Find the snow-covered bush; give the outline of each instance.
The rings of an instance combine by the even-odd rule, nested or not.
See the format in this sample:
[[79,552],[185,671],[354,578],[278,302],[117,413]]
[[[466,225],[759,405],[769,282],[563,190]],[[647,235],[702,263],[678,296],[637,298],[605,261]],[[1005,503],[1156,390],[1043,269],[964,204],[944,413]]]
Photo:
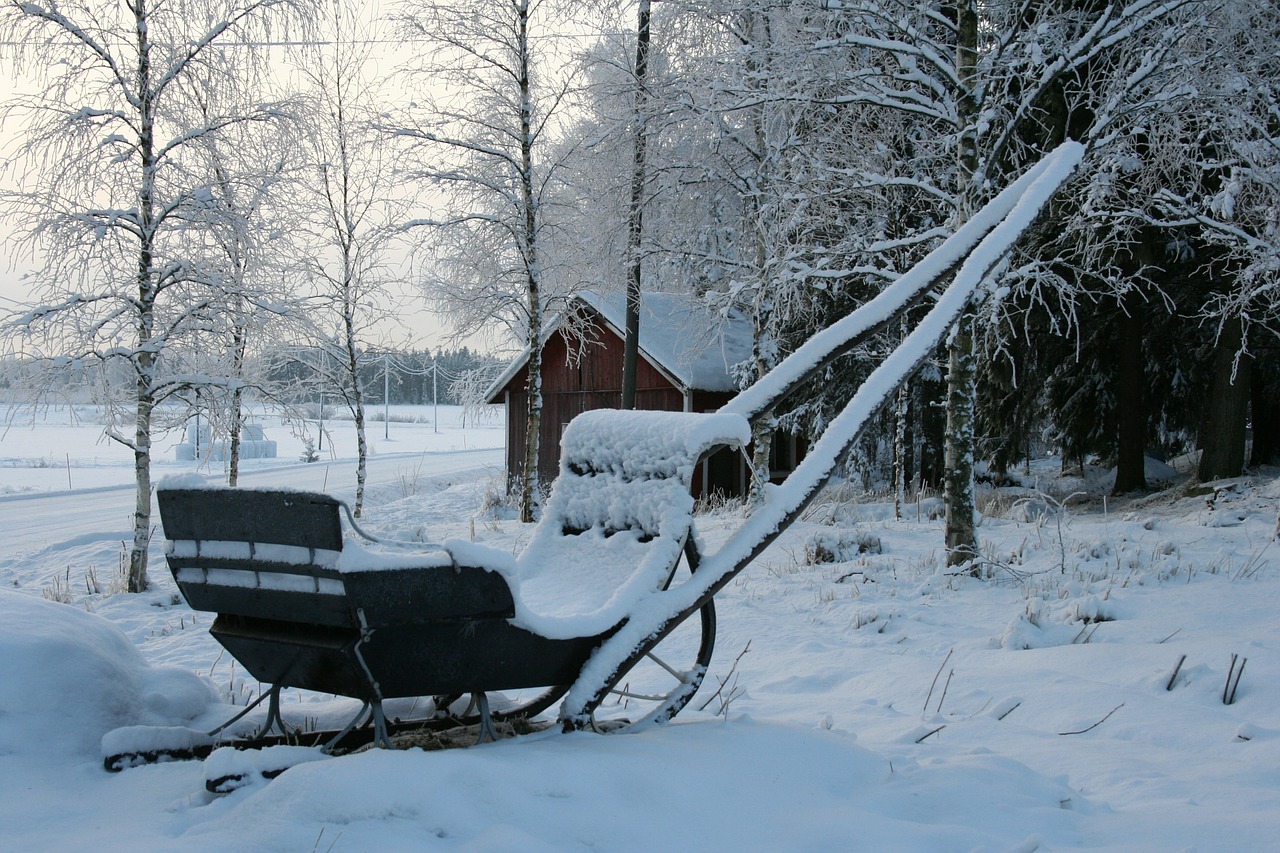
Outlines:
[[883,547],[880,538],[873,533],[839,529],[835,530],[821,530],[811,535],[807,540],[804,547],[804,561],[808,565],[849,562],[861,555],[877,555],[882,553]]

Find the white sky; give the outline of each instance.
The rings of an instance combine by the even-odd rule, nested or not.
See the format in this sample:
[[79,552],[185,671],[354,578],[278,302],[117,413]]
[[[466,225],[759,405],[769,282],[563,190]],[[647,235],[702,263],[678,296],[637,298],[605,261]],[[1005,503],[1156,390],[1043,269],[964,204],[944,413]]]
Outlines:
[[[378,330],[379,342],[419,349],[453,348],[447,339],[451,330],[429,309],[421,298],[412,294],[406,268],[403,273],[402,309],[396,312],[398,323]],[[15,225],[0,212],[0,317],[8,310],[28,303],[30,296],[20,277],[39,265],[39,260],[31,258],[28,251],[17,242]],[[6,102],[30,84],[5,57],[0,56],[0,102]],[[20,129],[11,122],[7,124],[0,123],[0,152],[7,154],[20,139]],[[372,59],[376,73],[387,74],[396,63],[394,48],[389,45]],[[505,346],[503,341],[492,341],[474,336],[462,342],[472,348],[484,350]],[[0,186],[10,187],[7,176],[0,172]]]
[[[455,346],[449,340],[450,328],[428,308],[420,297],[413,295],[406,268],[402,276],[402,307],[396,313],[400,328],[378,329],[383,343],[432,349]],[[379,17],[392,5],[388,2],[373,1],[356,6],[368,24],[368,38],[376,40],[370,60],[370,71],[375,75],[389,76],[404,62],[406,45],[389,34],[387,24]],[[0,316],[16,302],[25,302],[28,297],[19,277],[39,262],[21,256],[13,240],[14,227],[0,214]],[[13,64],[0,51],[0,103],[8,101],[23,84],[20,74],[15,80]],[[473,335],[458,343],[483,351],[515,351],[515,341]],[[577,32],[574,22],[561,21],[554,38],[591,38],[593,30],[583,29]],[[17,128],[0,125],[0,153],[9,151],[17,139]],[[626,12],[623,20],[630,20],[634,13]]]

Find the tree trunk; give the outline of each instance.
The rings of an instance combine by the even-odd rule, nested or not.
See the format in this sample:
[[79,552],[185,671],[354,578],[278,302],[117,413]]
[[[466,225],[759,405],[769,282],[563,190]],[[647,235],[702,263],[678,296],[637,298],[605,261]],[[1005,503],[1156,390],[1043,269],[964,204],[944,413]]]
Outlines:
[[367,477],[368,444],[366,430],[366,420],[363,396],[358,377],[355,373],[353,365],[353,412],[357,437],[357,485],[353,510],[354,517],[358,518],[362,517],[363,507]]
[[[907,472],[907,428],[909,385],[909,380],[905,380],[899,385],[894,413],[893,470],[894,494],[894,517],[899,521],[902,517],[902,505],[905,499]],[[905,314],[900,321],[900,331],[899,344],[907,337],[907,322]]]
[[155,407],[150,384],[152,369],[150,353],[143,353],[140,358],[135,417],[134,451],[135,473],[135,506],[132,544],[129,557],[127,588],[128,592],[144,592],[149,586],[148,569],[148,552],[150,540],[151,487],[150,460],[150,437],[152,413]]
[[1266,381],[1266,373],[1261,364],[1254,363],[1251,379],[1251,421],[1253,433],[1253,442],[1249,465],[1254,467],[1280,463],[1280,398],[1275,391],[1275,385]]
[[530,351],[528,366],[527,425],[524,470],[521,474],[520,518],[523,523],[533,523],[540,498],[539,457],[542,399],[541,393],[542,325],[541,284],[537,232],[538,219],[533,179],[532,91],[528,29],[530,8],[526,2],[518,5],[519,81],[521,96],[521,169],[523,216],[523,254],[525,261],[527,306],[529,311],[528,344]]
[[520,473],[519,499],[520,519],[524,524],[535,521],[535,512],[539,497],[539,452],[541,413],[540,379],[542,356],[540,347],[534,347],[529,358],[526,403],[526,428],[523,469]]
[[776,421],[771,410],[760,415],[752,426],[751,480],[750,480],[748,501],[750,506],[759,506],[765,499],[765,488],[771,478],[771,467],[772,445],[776,427]]
[[155,402],[155,356],[151,348],[155,319],[156,284],[154,280],[154,241],[155,237],[154,194],[157,164],[154,149],[155,104],[150,85],[150,46],[147,21],[147,7],[140,1],[134,8],[138,48],[138,86],[139,224],[138,289],[136,343],[135,427],[133,445],[135,465],[135,505],[132,548],[129,554],[128,592],[143,592],[150,586],[147,571],[150,534],[151,494],[151,423]]
[[1117,421],[1117,470],[1113,493],[1119,494],[1146,489],[1145,470],[1146,413],[1142,345],[1143,324],[1137,299],[1121,299],[1115,346],[1117,368],[1115,390]]
[[[344,260],[347,284],[344,288],[343,328],[345,349],[344,358],[344,370],[351,384],[348,402],[353,417],[357,440],[357,484],[352,513],[355,518],[362,517],[367,471],[368,448],[362,383],[359,372],[359,352],[357,343],[356,304],[358,289],[354,280],[353,265],[350,260]],[[350,235],[347,245],[354,245],[354,236]]]
[[895,519],[902,519],[902,505],[905,500],[907,473],[907,411],[908,397],[907,382],[904,381],[898,390],[894,416],[894,443],[893,466],[894,492],[894,509]]
[[638,7],[637,40],[634,75],[634,116],[635,128],[632,178],[628,230],[628,254],[629,272],[626,294],[623,371],[621,409],[634,409],[636,405],[636,386],[638,367],[638,343],[640,315],[642,260],[641,255],[641,242],[643,231],[643,199],[646,170],[647,69],[650,37],[650,0],[640,0]]
[[242,427],[242,391],[238,388],[232,391],[231,400],[230,422],[228,430],[229,447],[228,452],[228,485],[233,488],[238,485],[238,473],[241,449]]
[[915,378],[917,398],[916,410],[918,427],[916,437],[917,480],[921,485],[941,490],[945,485],[945,450],[946,438],[945,397],[946,383],[932,368],[929,376],[919,375]]
[[[949,346],[949,368],[947,378],[947,423],[945,452],[946,484],[945,542],[948,566],[958,566],[972,561],[978,555],[973,478],[975,439],[976,357],[974,345],[974,316],[967,310],[958,323]],[[958,159],[960,204],[955,223],[957,229],[969,216],[968,206],[975,201],[979,188],[972,186],[978,165],[975,121],[977,117],[976,90],[979,18],[975,0],[957,0],[956,66],[958,87],[957,108],[960,129]]]
[[974,317],[967,311],[959,321],[949,348],[949,358],[945,463],[945,533],[946,561],[948,566],[959,566],[971,561],[978,555],[973,478],[974,419],[974,402],[976,383],[976,361],[973,338]]
[[1239,319],[1230,319],[1224,324],[1215,348],[1213,368],[1207,400],[1207,407],[1200,444],[1203,449],[1196,477],[1202,482],[1241,475],[1244,466],[1247,413],[1250,391],[1251,357],[1238,356],[1243,344],[1243,325]]
[[[232,391],[230,403],[228,485],[233,488],[237,486],[240,457],[243,420],[242,410],[243,400],[243,390],[237,384]],[[245,327],[237,325],[233,334],[233,377],[238,382],[242,379],[246,343]]]

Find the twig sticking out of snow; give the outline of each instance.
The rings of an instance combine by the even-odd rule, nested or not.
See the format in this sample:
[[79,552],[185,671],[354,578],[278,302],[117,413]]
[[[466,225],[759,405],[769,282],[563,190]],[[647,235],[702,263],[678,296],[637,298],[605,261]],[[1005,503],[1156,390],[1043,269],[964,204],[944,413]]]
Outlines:
[[[928,705],[941,673],[952,656],[954,649],[950,649],[947,654],[934,677],[929,690],[923,707],[922,712],[927,712]],[[941,700],[938,707],[941,708]]]
[[[1223,693],[1223,704],[1228,705],[1234,704],[1238,687],[1247,659],[1232,653],[1231,662]],[[1237,659],[1240,663],[1237,669]]]
[[1175,666],[1166,686],[1166,691],[1172,691],[1181,668],[1187,657],[1184,653],[1178,660]]
[[954,669],[949,671],[948,678],[944,684],[944,688],[940,697],[939,703],[937,707],[937,713],[941,713],[941,709],[945,700],[946,695],[953,676],[954,676]]
[[1061,736],[1083,734],[1099,726],[1112,716],[1118,710],[1123,707],[1125,703],[1121,703],[1097,722],[1083,729],[1077,731],[1059,732]]
[[940,725],[916,739],[914,743],[919,744],[931,736],[938,733],[947,727],[945,725]]
[[[320,849],[319,846],[323,838],[325,827],[322,827],[313,847],[312,853],[316,853]],[[331,853],[335,846],[342,836],[343,832],[339,832],[337,836],[331,844],[326,849],[325,853]]]
[[1099,621],[1093,623],[1091,627],[1088,623],[1083,625],[1080,631],[1072,641],[1072,644],[1088,644],[1098,627],[1102,623]]
[[750,649],[750,640],[734,660],[728,673],[723,677],[716,676],[720,684],[717,690],[700,705],[698,710],[704,710],[723,694],[727,685],[731,685],[728,693],[723,695],[716,713],[721,716],[727,716],[728,709],[731,702],[743,693],[742,689],[737,686],[738,676],[736,670],[738,664],[742,658]]
[[[1269,541],[1252,554],[1244,566],[1232,575],[1233,580],[1239,580],[1255,578],[1264,566],[1268,566],[1268,561],[1263,559],[1266,552],[1270,547],[1272,543]],[[1280,523],[1278,523],[1278,531],[1280,531]]]

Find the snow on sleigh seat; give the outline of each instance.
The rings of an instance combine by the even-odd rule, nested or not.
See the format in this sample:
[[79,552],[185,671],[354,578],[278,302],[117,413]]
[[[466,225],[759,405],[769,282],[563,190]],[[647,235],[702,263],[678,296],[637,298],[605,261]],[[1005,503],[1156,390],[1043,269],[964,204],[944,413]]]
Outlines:
[[586,411],[570,422],[563,435],[559,473],[532,538],[515,562],[513,582],[517,623],[546,637],[563,637],[602,633],[619,624],[641,598],[668,585],[691,539],[694,502],[691,492],[692,479],[700,459],[720,446],[743,447],[749,439],[749,424],[738,415],[607,410]]
[[340,501],[326,495],[293,491],[195,487],[187,480],[162,483],[158,496],[173,577],[192,608],[219,614],[209,632],[258,680],[269,685],[270,709],[260,737],[270,726],[286,729],[279,717],[279,690],[292,686],[366,701],[378,738],[385,741],[384,699],[473,694],[487,718],[486,692],[551,687],[505,713],[534,714],[549,706],[577,676],[595,648],[625,620],[630,607],[647,593],[667,586],[690,538],[693,503],[689,486],[699,458],[714,447],[746,443],[747,422],[735,415],[600,411],[579,416],[564,433],[561,472],[533,537],[519,557],[463,541],[410,553],[368,550],[355,538],[362,533],[351,518],[345,535]]

